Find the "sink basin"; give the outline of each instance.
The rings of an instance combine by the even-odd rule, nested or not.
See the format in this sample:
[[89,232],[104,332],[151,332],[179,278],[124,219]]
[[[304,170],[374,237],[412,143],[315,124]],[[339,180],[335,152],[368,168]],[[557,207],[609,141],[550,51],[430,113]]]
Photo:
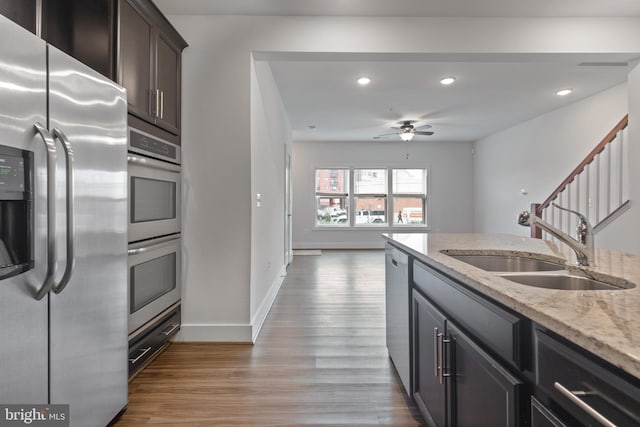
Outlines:
[[494,272],[527,272],[550,271],[566,270],[564,264],[543,260],[526,257],[507,255],[453,255],[447,254],[447,255],[481,269]]
[[617,286],[589,278],[585,277],[568,274],[539,274],[509,275],[500,275],[507,279],[524,285],[542,288],[560,290],[623,290],[629,288]]

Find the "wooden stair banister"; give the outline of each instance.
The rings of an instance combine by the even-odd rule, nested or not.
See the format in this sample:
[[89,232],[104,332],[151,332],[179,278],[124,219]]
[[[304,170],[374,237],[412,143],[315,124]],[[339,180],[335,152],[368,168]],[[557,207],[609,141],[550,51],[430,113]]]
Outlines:
[[[553,201],[566,189],[587,166],[591,164],[598,155],[603,152],[608,144],[615,140],[619,132],[626,128],[628,124],[628,115],[627,113],[615,126],[598,144],[585,158],[561,183],[550,195],[544,202],[531,204],[531,213],[541,218],[543,210],[550,206]],[[542,238],[542,230],[535,227],[531,227],[531,237],[538,238]]]

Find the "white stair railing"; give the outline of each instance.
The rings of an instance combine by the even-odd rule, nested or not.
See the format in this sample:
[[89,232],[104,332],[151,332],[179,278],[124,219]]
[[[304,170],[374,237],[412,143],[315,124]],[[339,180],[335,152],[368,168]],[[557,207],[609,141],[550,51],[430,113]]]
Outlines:
[[[594,227],[596,233],[616,218],[629,207],[628,156],[628,147],[627,134],[628,116],[625,116],[578,166],[543,203],[531,205],[531,212],[566,233],[575,236],[575,230],[577,226],[577,217],[554,207],[554,204],[583,213]],[[532,227],[531,232],[532,237],[555,240],[551,235],[536,227]]]

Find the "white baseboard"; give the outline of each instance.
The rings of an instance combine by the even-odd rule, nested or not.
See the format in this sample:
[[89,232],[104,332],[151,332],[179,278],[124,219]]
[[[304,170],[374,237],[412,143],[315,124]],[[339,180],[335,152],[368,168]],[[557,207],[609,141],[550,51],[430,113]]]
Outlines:
[[248,324],[186,324],[182,323],[180,332],[176,336],[174,341],[183,342],[229,342],[252,343],[252,327]]
[[286,276],[286,266],[283,265],[277,276],[275,278],[270,288],[258,309],[252,319],[252,342],[255,342],[259,334],[263,324],[270,310],[284,280]]
[[257,311],[253,317],[251,324],[194,324],[182,323],[180,332],[175,337],[174,341],[181,342],[225,342],[254,343],[258,336],[264,322],[274,302],[286,275],[286,265],[282,267],[275,279]]
[[294,250],[301,249],[384,249],[385,242],[381,237],[379,241],[365,242],[350,242],[346,241],[336,242],[294,242],[293,247]]

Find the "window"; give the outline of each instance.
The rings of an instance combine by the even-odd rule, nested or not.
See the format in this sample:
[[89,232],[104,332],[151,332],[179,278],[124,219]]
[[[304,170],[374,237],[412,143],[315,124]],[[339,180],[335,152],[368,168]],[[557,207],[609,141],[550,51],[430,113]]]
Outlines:
[[316,169],[315,173],[316,191],[315,195],[316,201],[316,226],[349,226],[348,216],[349,188],[349,169]]
[[427,194],[426,189],[427,178],[425,169],[393,169],[392,174],[392,194],[394,213],[394,226],[417,225],[419,224],[426,225],[426,198]]
[[[406,227],[423,227],[427,225],[427,169],[383,168],[338,168],[334,169],[315,169],[316,226],[401,228]],[[354,206],[351,211],[348,206]]]
[[354,187],[355,221],[355,226],[369,225],[380,226],[384,226],[388,225],[387,212],[387,194],[388,190],[387,173],[387,169],[354,169]]

